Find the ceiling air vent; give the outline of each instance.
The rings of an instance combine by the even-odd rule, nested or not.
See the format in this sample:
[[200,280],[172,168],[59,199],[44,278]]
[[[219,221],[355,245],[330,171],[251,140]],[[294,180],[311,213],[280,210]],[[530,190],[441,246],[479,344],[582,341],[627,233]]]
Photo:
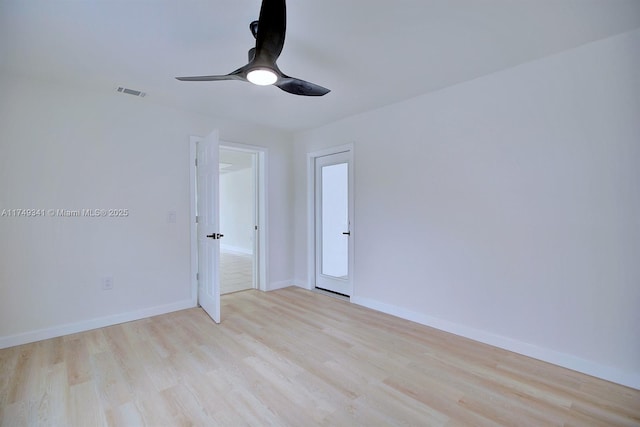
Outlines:
[[119,87],[118,86],[117,91],[118,92],[135,96],[140,97],[145,97],[146,93],[136,90],[123,87]]

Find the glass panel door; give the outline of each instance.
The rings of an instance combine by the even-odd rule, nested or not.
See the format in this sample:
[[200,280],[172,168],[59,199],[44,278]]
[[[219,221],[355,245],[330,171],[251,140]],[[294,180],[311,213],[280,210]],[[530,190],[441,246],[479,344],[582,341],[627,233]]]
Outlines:
[[350,194],[352,188],[351,153],[347,151],[315,158],[315,287],[344,295],[350,296],[351,290],[352,249],[351,224],[352,194]]
[[348,235],[343,233],[349,232],[348,207],[348,162],[321,167],[322,191],[321,197],[322,209],[321,221],[322,239],[321,274],[344,279],[348,277]]

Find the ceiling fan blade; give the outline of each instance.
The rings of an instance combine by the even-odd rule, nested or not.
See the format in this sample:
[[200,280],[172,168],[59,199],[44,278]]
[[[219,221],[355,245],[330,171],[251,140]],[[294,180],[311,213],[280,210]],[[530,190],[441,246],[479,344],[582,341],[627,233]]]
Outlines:
[[256,21],[252,21],[249,26],[251,32],[255,40],[257,38],[258,26],[259,21],[255,20]]
[[299,79],[286,76],[283,76],[274,84],[282,90],[293,94],[305,96],[322,96],[330,92],[330,90],[321,86]]
[[236,80],[243,80],[242,76],[231,74],[226,75],[217,75],[205,76],[183,77],[176,77],[177,80],[184,81],[213,81]]
[[216,81],[235,80],[246,81],[246,74],[245,74],[247,66],[246,65],[239,68],[228,74],[224,75],[199,76],[189,77],[176,77],[177,80],[184,81]]
[[256,43],[256,56],[274,63],[282,51],[284,45],[286,29],[286,7],[285,0],[263,0],[261,7],[260,14],[257,26]]

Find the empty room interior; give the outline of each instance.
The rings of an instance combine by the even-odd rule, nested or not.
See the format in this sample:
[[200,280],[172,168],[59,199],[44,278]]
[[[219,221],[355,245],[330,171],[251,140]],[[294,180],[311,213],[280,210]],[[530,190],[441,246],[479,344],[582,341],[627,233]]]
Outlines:
[[322,0],[162,0],[0,0],[0,426],[420,425],[425,426],[639,426],[640,419],[640,0],[404,0],[392,2]]

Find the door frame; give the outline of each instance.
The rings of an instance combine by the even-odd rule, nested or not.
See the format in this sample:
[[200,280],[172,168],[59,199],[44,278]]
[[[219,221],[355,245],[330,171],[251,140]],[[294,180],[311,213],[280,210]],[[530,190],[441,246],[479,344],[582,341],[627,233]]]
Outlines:
[[[262,291],[266,291],[268,282],[268,230],[267,205],[268,201],[267,194],[267,159],[268,149],[264,147],[220,140],[220,147],[255,152],[257,156],[257,206],[258,241],[256,259],[258,264],[256,282],[257,288]],[[204,138],[200,136],[189,136],[189,169],[190,197],[190,262],[191,302],[194,307],[198,305],[198,282],[197,278],[198,268],[198,256],[196,214],[196,165],[197,143]]]
[[350,228],[351,235],[349,241],[349,276],[350,298],[353,298],[356,290],[355,282],[355,239],[356,235],[355,231],[356,227],[355,220],[355,184],[354,143],[350,143],[331,147],[320,150],[307,153],[307,271],[308,273],[306,286],[308,290],[315,290],[316,270],[316,212],[315,189],[315,168],[316,158],[346,152],[349,154],[349,206]]

